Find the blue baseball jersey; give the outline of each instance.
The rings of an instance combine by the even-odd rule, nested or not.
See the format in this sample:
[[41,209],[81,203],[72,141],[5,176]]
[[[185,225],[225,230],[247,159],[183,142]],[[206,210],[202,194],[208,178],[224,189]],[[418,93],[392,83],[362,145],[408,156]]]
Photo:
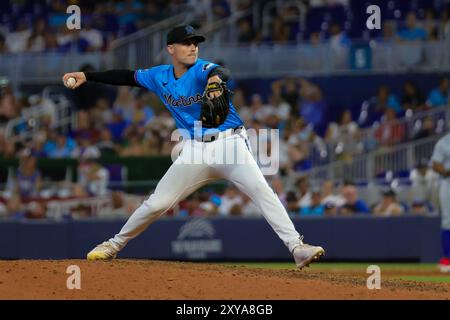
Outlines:
[[[178,79],[175,78],[173,65],[163,65],[157,66],[147,69],[140,69],[135,72],[135,79],[138,84],[155,93],[161,100],[171,113],[176,123],[177,128],[186,130],[190,133],[190,138],[194,138],[194,125],[199,126],[202,96],[206,86],[209,73],[219,65],[200,59],[199,59]],[[217,128],[212,129],[202,128],[201,130],[195,129],[195,136],[204,135],[208,129],[208,134],[233,128],[243,125],[243,123],[231,101],[229,101],[230,111],[224,123]]]

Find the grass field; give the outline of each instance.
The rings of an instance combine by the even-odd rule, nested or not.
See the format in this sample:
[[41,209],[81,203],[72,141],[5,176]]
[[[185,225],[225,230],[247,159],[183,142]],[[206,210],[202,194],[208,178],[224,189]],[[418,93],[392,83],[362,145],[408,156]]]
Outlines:
[[[392,278],[403,280],[426,282],[433,282],[450,283],[450,273],[446,274],[438,272],[436,264],[426,263],[375,263],[366,262],[364,263],[316,263],[311,265],[310,269],[313,270],[334,273],[358,272],[365,273],[369,265],[375,265],[379,266],[382,274],[385,272]],[[222,263],[225,265],[238,266],[252,268],[275,269],[296,269],[295,265],[292,263],[278,263],[270,262],[266,263],[252,262],[238,262],[234,263]]]

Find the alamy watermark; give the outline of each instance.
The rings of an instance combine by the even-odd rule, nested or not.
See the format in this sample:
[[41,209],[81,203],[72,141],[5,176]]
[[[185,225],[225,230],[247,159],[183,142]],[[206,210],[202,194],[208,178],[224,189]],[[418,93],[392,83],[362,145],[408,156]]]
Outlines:
[[[252,129],[229,129],[221,132],[216,129],[211,129],[205,130],[202,134],[202,126],[200,121],[196,121],[194,127],[194,133],[193,138],[187,129],[178,129],[173,132],[171,136],[171,141],[177,142],[171,153],[171,158],[174,164],[193,164],[220,165],[242,165],[256,163],[260,168],[264,175],[273,175],[277,173],[279,168],[279,144],[280,134],[278,129],[262,129],[258,130]],[[214,140],[210,142],[204,142],[205,141]]]
[[70,30],[74,30],[74,29],[78,30],[81,29],[81,10],[79,6],[75,5],[71,5],[66,9],[66,13],[71,15],[67,18],[66,23],[66,27]]
[[368,278],[366,284],[368,289],[371,290],[377,289],[381,289],[381,270],[379,266],[377,265],[370,265],[369,267],[368,265],[366,272],[367,274],[371,274]]
[[71,275],[66,279],[66,285],[67,289],[71,290],[76,289],[81,289],[81,271],[79,266],[75,265],[71,265],[67,267],[66,272],[66,273]]
[[380,30],[381,28],[381,11],[379,6],[377,5],[371,5],[367,7],[366,13],[370,15],[366,21],[366,26],[369,30],[373,30],[375,29]]

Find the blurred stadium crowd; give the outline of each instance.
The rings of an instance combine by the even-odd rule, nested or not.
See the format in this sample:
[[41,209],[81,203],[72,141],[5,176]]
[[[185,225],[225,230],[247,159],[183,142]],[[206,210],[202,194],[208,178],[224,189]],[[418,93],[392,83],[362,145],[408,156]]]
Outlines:
[[[171,141],[171,134],[175,127],[174,120],[155,97],[138,89],[119,87],[111,104],[105,95],[92,100],[91,104],[76,109],[76,127],[66,132],[53,128],[54,102],[41,96],[32,96],[27,99],[18,99],[6,88],[0,100],[0,111],[10,110],[14,112],[12,118],[20,117],[27,108],[45,108],[40,120],[40,129],[32,136],[24,139],[20,134],[21,129],[26,131],[29,120],[24,120],[14,129],[18,131],[13,140],[7,138],[4,134],[0,136],[0,154],[5,158],[21,157],[23,162],[6,189],[15,196],[9,200],[17,202],[22,198],[37,197],[44,190],[35,158],[71,158],[80,159],[78,183],[67,188],[58,187],[58,194],[67,194],[74,197],[103,196],[108,194],[108,170],[92,159],[111,156],[134,157],[170,154],[176,142]],[[338,122],[322,122],[322,118],[327,110],[327,102],[318,86],[305,79],[280,79],[272,83],[272,93],[268,102],[257,94],[247,97],[244,91],[237,86],[234,91],[234,102],[247,127],[255,129],[271,128],[280,130],[280,177],[285,178],[297,173],[306,173],[312,166],[309,152],[312,146],[342,143],[339,159],[349,160],[354,156],[381,147],[433,136],[439,128],[431,116],[427,116],[427,110],[448,108],[449,83],[447,78],[442,78],[433,91],[423,94],[412,83],[406,82],[404,92],[392,93],[384,86],[380,87],[377,93],[362,103],[360,118],[353,120],[351,110],[345,109]],[[357,205],[350,210],[344,210],[346,204],[353,203],[358,199],[357,188],[349,182],[339,187],[338,195],[334,195],[333,184],[328,181],[322,188],[305,186],[300,181],[289,190],[283,191],[282,180],[273,179],[273,186],[291,213],[304,214],[337,214],[378,211],[368,209],[371,204]],[[258,211],[245,196],[230,186],[223,196],[213,194],[208,197],[203,193],[196,194],[186,202],[180,203],[179,214],[233,213],[242,214]],[[417,170],[408,172],[406,177],[418,185],[436,185],[437,178],[428,167],[428,163],[417,163]],[[424,114],[422,128],[411,133],[406,122],[402,122],[408,113]],[[422,212],[433,212],[431,201],[420,202]],[[87,84],[83,90],[100,92],[97,84]],[[407,203],[392,212],[404,212],[414,203]],[[370,135],[360,135],[367,128],[374,129]],[[394,193],[384,196],[396,203]],[[339,199],[330,204],[328,195]],[[5,116],[2,121],[3,129],[7,122]],[[29,105],[30,100],[36,101],[37,105]],[[90,173],[82,173],[87,167]],[[386,206],[396,207],[389,202]]]
[[[371,4],[378,4],[383,9],[383,29],[370,31],[365,28],[365,16],[357,13],[365,11],[364,2],[345,0],[326,0],[302,1],[276,9],[266,10],[269,0],[256,1],[248,0],[173,0],[169,1],[111,0],[92,1],[80,0],[60,0],[56,1],[36,0],[25,0],[19,1],[8,0],[0,2],[0,53],[35,52],[88,52],[100,50],[107,50],[112,40],[122,37],[182,12],[189,12],[192,16],[193,26],[202,27],[208,22],[215,21],[229,17],[232,13],[239,16],[235,24],[234,41],[238,43],[268,44],[305,43],[317,44],[328,40],[335,47],[348,46],[352,39],[373,39],[384,42],[395,41],[426,41],[450,39],[450,13],[447,1],[428,1],[424,0],[402,1],[372,1]],[[67,7],[73,4],[80,6],[83,10],[82,30],[77,31],[66,29]],[[301,24],[299,16],[304,14],[305,23]],[[298,3],[303,8],[301,13]]]
[[[99,216],[98,203],[86,204],[86,198],[109,199],[107,215],[127,217],[143,198],[125,193],[119,188],[111,188],[109,183],[115,169],[101,165],[99,159],[107,157],[169,156],[175,143],[171,139],[175,124],[169,113],[155,96],[140,89],[124,87],[115,88],[89,83],[70,93],[59,88],[58,100],[44,92],[32,95],[15,91],[5,82],[0,84],[0,156],[4,158],[20,158],[19,168],[10,174],[0,201],[0,216],[20,218],[43,218],[49,215],[49,199],[83,200],[64,213],[70,217]],[[339,160],[349,161],[356,156],[377,149],[429,137],[442,132],[443,126],[433,116],[433,111],[449,108],[449,79],[443,76],[432,91],[426,92],[416,83],[405,81],[402,91],[395,92],[383,84],[362,102],[359,110],[344,109],[337,119],[329,120],[330,104],[319,85],[305,78],[285,78],[272,81],[268,100],[261,94],[249,94],[236,78],[230,83],[234,102],[247,128],[271,128],[280,130],[280,176],[270,178],[270,183],[291,215],[335,216],[357,214],[391,215],[412,214],[433,214],[437,208],[432,195],[437,185],[437,177],[422,158],[404,176],[414,188],[407,202],[389,187],[381,194],[368,186],[362,189],[353,181],[309,181],[307,173],[314,165],[311,157],[313,152],[333,154],[333,159],[323,155],[324,161]],[[199,27],[208,20],[224,18],[235,12],[245,12],[255,4],[251,0],[187,1],[176,0],[168,1],[11,1],[0,2],[0,53],[34,52],[107,50],[111,41],[178,13],[183,4],[199,9],[193,15]],[[273,12],[270,26],[266,30],[262,24],[262,0],[260,10],[253,10],[236,21],[236,41],[242,43],[287,43],[292,41],[317,43],[325,41],[344,47],[353,39],[370,38],[381,41],[429,41],[450,38],[449,6],[443,1],[383,1],[388,16],[381,32],[358,29],[360,17],[352,13],[363,3],[345,1],[305,1],[307,19],[303,30],[298,24],[298,11],[288,5],[282,12]],[[196,192],[168,213],[181,216],[230,215],[252,216],[259,211],[248,198],[232,186],[227,186],[222,194],[210,189]],[[39,158],[79,158],[77,182],[61,181],[45,182],[37,164]],[[68,33],[65,23],[67,16],[66,9],[71,3],[83,7],[83,29]],[[68,126],[57,126],[60,119],[58,111],[64,102],[73,112],[74,123]],[[30,136],[25,134],[37,120],[40,128]],[[420,125],[410,127],[410,117],[418,117]],[[286,177],[299,176],[293,183],[288,183]],[[378,197],[367,197],[374,190]]]

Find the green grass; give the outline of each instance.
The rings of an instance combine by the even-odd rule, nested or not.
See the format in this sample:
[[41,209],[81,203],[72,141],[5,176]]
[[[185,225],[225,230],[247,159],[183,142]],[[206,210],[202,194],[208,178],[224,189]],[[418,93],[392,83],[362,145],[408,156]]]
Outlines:
[[450,275],[446,276],[404,276],[398,277],[398,279],[403,280],[415,281],[424,282],[433,282],[450,283]]
[[[408,271],[431,272],[437,271],[436,264],[430,263],[379,263],[375,262],[357,263],[327,263],[319,262],[311,265],[311,269],[322,271],[346,271],[344,270],[353,271],[359,271],[366,272],[368,265],[376,265],[380,267],[382,274],[383,270],[398,271]],[[230,263],[221,263],[222,265],[269,269],[289,269],[293,270],[297,268],[294,263],[285,263],[269,262],[265,263],[261,262],[234,262]],[[449,275],[435,276],[409,275],[395,277],[396,279],[413,281],[450,283],[450,273]]]
[[[409,270],[432,271],[436,271],[436,264],[426,263],[379,263],[375,262],[357,263],[324,263],[321,262],[317,263],[311,264],[311,268],[317,270],[366,270],[369,265],[375,265],[380,266],[381,270],[385,269],[396,270]],[[277,269],[295,269],[295,265],[294,262],[290,263],[265,262],[231,262],[229,263],[221,263],[224,265],[249,267],[254,268]]]

